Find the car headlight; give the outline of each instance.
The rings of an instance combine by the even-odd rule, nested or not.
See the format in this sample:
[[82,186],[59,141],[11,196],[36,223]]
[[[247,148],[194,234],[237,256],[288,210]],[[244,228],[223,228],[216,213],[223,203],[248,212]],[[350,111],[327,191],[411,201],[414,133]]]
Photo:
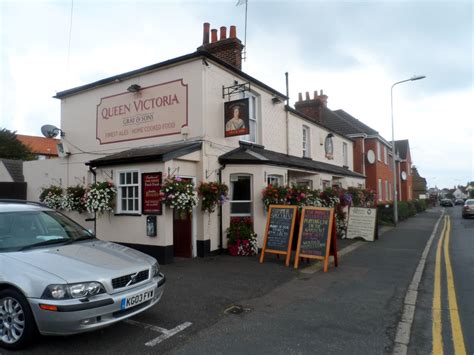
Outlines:
[[66,284],[55,284],[47,286],[42,296],[43,299],[64,299],[79,298],[83,298],[96,295],[101,293],[105,293],[105,288],[101,283],[97,282],[84,282],[86,283]]
[[160,263],[156,262],[152,265],[151,272],[152,278],[153,278],[159,275],[160,269],[159,264]]

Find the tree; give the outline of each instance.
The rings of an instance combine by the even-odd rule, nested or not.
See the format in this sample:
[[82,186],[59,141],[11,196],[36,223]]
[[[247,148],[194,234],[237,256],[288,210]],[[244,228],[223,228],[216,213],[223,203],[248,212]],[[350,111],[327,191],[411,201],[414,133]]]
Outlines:
[[11,131],[5,128],[0,129],[0,158],[12,159],[25,160],[34,160],[35,156],[34,155],[29,147],[25,145],[17,139],[15,131]]

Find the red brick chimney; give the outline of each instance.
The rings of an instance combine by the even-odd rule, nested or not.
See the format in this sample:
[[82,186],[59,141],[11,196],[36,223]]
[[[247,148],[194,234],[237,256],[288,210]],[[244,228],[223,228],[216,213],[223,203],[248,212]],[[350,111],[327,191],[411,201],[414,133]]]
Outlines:
[[310,97],[309,92],[306,92],[306,97],[304,101],[303,98],[302,93],[299,93],[299,100],[295,104],[295,109],[300,112],[310,117],[315,119],[322,124],[322,118],[321,111],[323,107],[327,107],[328,96],[323,94],[323,92],[321,89],[319,96],[317,90],[316,90],[312,99]]
[[236,35],[236,26],[230,26],[229,36],[227,39],[227,28],[224,26],[220,27],[220,39],[217,38],[218,33],[217,29],[211,29],[211,41],[209,42],[210,23],[204,23],[203,28],[203,45],[197,48],[198,51],[206,51],[220,59],[230,64],[239,69],[241,69],[242,59],[242,50],[244,46]]

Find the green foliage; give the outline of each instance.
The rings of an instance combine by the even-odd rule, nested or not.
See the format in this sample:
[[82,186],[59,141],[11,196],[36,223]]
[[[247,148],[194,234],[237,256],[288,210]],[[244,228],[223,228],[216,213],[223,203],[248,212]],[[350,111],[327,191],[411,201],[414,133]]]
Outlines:
[[198,194],[201,199],[201,210],[206,211],[210,213],[215,211],[216,207],[223,204],[227,200],[228,190],[228,185],[215,182],[201,182],[198,188]]
[[0,130],[0,158],[10,159],[25,160],[34,160],[35,158],[29,147],[25,145],[16,138],[16,133],[4,128]]

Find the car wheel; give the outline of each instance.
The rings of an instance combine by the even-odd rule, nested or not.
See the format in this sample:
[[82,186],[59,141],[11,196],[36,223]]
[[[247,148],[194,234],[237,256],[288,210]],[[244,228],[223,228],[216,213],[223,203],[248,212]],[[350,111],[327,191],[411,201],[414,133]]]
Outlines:
[[6,289],[1,291],[0,292],[0,347],[8,349],[19,349],[28,346],[32,341],[36,333],[36,324],[28,303],[24,296],[16,290],[10,289]]

